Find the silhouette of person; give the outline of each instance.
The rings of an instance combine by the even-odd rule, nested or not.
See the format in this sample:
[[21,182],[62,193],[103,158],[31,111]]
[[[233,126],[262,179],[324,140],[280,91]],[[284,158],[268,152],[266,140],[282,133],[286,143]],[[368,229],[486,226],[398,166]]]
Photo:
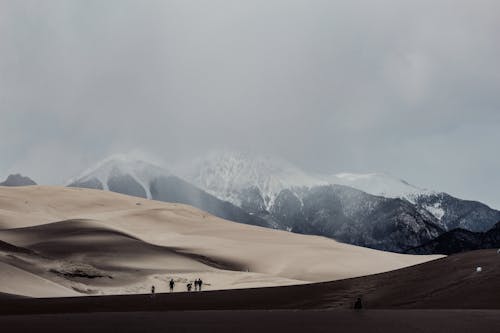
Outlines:
[[155,288],[154,284],[151,288],[151,297],[154,297],[155,295]]
[[354,309],[358,310],[362,309],[363,305],[362,307],[362,301],[360,297],[359,296],[354,304]]
[[172,278],[169,283],[170,288],[170,292],[173,292],[175,284],[174,280]]
[[203,282],[201,279],[201,277],[198,281],[199,292],[200,291],[202,290],[202,286]]
[[192,285],[193,284],[189,283],[187,285],[187,290],[188,292],[191,291]]
[[195,291],[198,291],[198,287],[199,283],[198,284],[198,280],[197,278],[194,282],[195,287]]

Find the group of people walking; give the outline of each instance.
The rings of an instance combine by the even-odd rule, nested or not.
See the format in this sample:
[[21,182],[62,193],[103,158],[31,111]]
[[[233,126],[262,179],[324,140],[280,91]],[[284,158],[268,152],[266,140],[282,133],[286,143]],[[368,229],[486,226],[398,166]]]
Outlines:
[[[195,292],[196,291],[201,291],[202,289],[203,282],[200,277],[194,281]],[[187,285],[187,290],[190,291],[192,290],[192,285],[193,285],[190,281]]]
[[[201,278],[199,278],[194,281],[194,284],[195,291],[200,291],[202,290],[203,282]],[[175,287],[175,281],[172,279],[171,278],[168,284],[169,284],[169,288],[170,292],[173,292]],[[192,289],[193,284],[192,282],[188,282],[186,286],[187,287],[187,291],[191,291]],[[155,288],[154,284],[151,288],[151,295],[154,296],[155,294]]]

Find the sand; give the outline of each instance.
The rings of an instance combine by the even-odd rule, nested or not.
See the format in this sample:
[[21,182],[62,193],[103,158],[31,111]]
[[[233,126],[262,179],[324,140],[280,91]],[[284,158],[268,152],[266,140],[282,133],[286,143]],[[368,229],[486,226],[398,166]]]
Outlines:
[[[379,274],[335,281],[287,286],[194,292],[165,293],[157,294],[153,299],[149,294],[51,298],[47,299],[32,298],[28,299],[6,299],[0,302],[0,314],[76,313],[81,312],[136,312],[214,310],[313,310],[352,309],[356,297],[361,297],[365,309],[483,309],[500,310],[500,296],[497,291],[500,287],[500,257],[495,250],[482,250],[455,255],[418,265]],[[480,273],[476,272],[477,264],[484,268]]]
[[335,332],[350,333],[354,332],[395,333],[405,332],[448,333],[475,332],[498,332],[500,327],[500,311],[482,310],[375,310],[358,312],[352,311],[304,311],[282,310],[278,311],[209,311],[104,313],[50,315],[0,316],[0,327],[8,332],[95,332],[93,333],[115,331],[124,332],[222,332],[285,332],[289,333],[302,332]]
[[[303,235],[240,224],[224,220],[187,205],[165,203],[96,190],[45,186],[30,186],[16,188],[0,187],[0,240],[9,244],[0,248],[0,278],[11,282],[0,284],[0,293],[14,294],[34,297],[88,295],[147,293],[154,284],[158,293],[167,291],[167,281],[172,278],[176,281],[175,291],[185,291],[187,283],[199,277],[205,281],[204,290],[226,289],[291,285],[348,278],[384,272],[436,259],[441,256],[413,256],[378,251],[340,243],[323,237]],[[45,288],[46,283],[36,282],[36,278],[52,283],[51,288]]]

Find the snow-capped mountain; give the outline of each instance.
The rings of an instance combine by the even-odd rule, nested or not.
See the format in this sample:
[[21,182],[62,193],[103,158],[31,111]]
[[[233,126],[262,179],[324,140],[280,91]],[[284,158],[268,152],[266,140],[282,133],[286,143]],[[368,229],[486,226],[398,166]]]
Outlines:
[[345,173],[327,176],[309,174],[283,160],[249,154],[226,152],[216,152],[195,161],[190,166],[176,169],[183,179],[159,166],[123,155],[115,155],[97,164],[69,182],[69,186],[97,188],[161,201],[185,203],[199,208],[220,217],[238,222],[287,230],[293,232],[326,236],[348,243],[391,251],[402,252],[430,241],[447,231],[458,227],[473,231],[487,231],[500,219],[500,212],[492,209],[481,203],[454,198],[448,194],[421,189],[402,180],[381,173],[363,174],[351,174]]
[[404,198],[414,203],[415,198],[421,195],[426,195],[436,192],[421,188],[414,185],[410,184],[404,180],[382,173],[369,173],[365,174],[347,173],[339,173],[331,176],[322,177],[330,184],[334,184],[352,187],[370,194],[390,198]]
[[129,194],[150,199],[152,198],[151,192],[149,186],[151,181],[159,177],[167,177],[172,174],[165,169],[152,163],[148,162],[123,154],[115,154],[101,161],[78,176],[68,181],[66,186],[79,187],[83,187],[108,190],[116,192]]
[[341,173],[330,175],[308,174],[299,168],[284,160],[247,153],[224,151],[210,152],[203,158],[198,158],[188,172],[183,174],[184,177],[202,188],[219,197],[241,206],[240,192],[250,188],[257,188],[264,199],[267,208],[271,207],[275,198],[283,189],[306,188],[322,185],[342,185],[352,187],[370,194],[391,198],[404,198],[412,202],[417,196],[436,192],[412,185],[401,179],[382,173],[369,173],[365,174],[347,173]]
[[269,209],[273,204],[277,196],[282,190],[321,185],[327,185],[326,181],[307,174],[298,168],[283,160],[279,159],[236,152],[220,151],[210,153],[203,158],[197,159],[183,175],[188,180],[223,200],[227,201],[239,206],[245,203],[245,192],[257,190],[262,199],[264,208]]
[[[210,153],[206,157],[198,159],[188,173],[184,174],[185,178],[218,198],[231,202],[247,211],[267,219],[274,225],[292,231],[290,217],[296,209],[305,209],[305,201],[317,187],[334,186],[345,186],[359,190],[371,195],[392,199],[400,199],[408,203],[426,221],[435,225],[441,230],[449,230],[458,226],[475,231],[485,231],[492,227],[499,219],[500,213],[480,203],[458,199],[447,194],[418,187],[398,178],[382,173],[371,173],[365,174],[343,173],[328,175],[309,174],[285,161],[268,157],[223,151]],[[350,200],[343,200],[342,208],[356,206]],[[357,201],[357,206],[364,207],[366,203]],[[363,200],[374,201],[365,196]],[[301,214],[298,219],[307,219]],[[310,214],[319,213],[309,210]]]

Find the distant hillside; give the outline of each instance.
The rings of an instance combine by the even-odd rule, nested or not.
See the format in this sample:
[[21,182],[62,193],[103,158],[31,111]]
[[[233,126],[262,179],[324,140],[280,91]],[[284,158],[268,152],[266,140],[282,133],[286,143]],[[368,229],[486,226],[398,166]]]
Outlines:
[[38,184],[28,177],[24,176],[20,174],[10,174],[5,181],[0,183],[0,186],[25,186],[36,185]]
[[473,232],[459,228],[451,230],[428,242],[420,246],[408,250],[407,253],[412,254],[444,254],[448,255],[472,250],[498,248],[500,247],[500,220],[493,228],[486,232]]

